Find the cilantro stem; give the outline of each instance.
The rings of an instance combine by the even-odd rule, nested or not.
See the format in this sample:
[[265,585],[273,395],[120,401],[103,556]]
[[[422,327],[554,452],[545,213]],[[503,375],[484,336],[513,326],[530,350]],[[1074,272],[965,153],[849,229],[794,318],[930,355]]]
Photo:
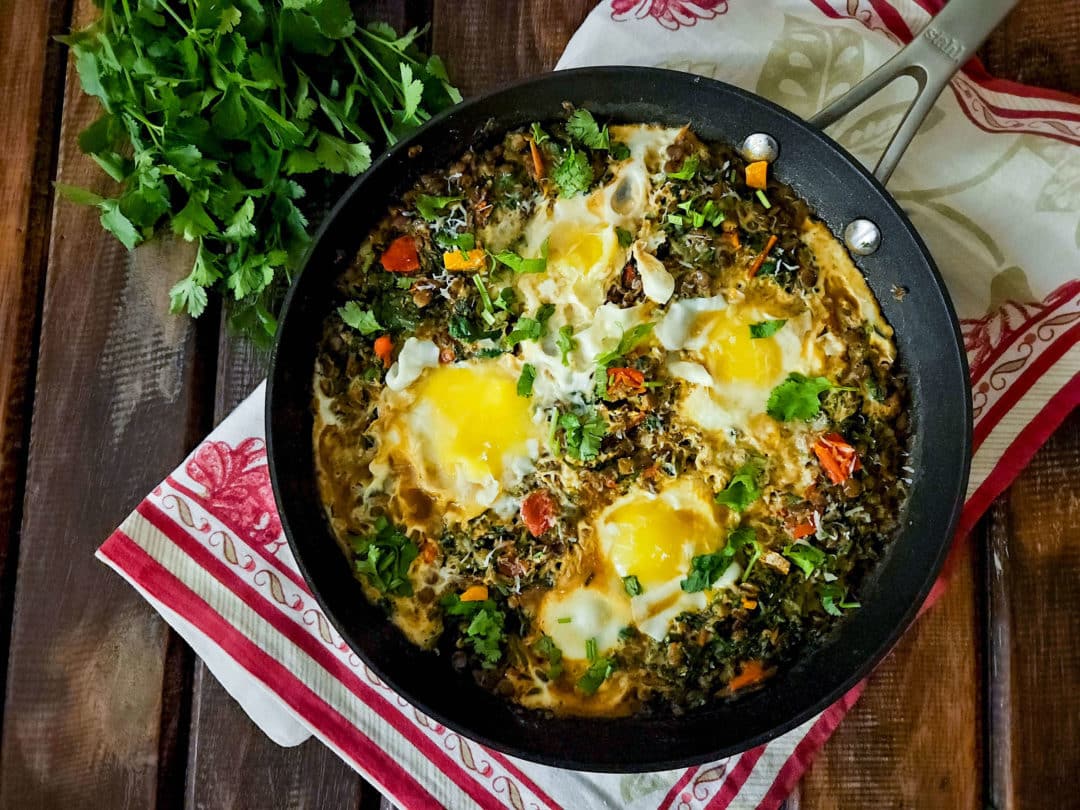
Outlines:
[[[401,58],[415,66],[422,66],[421,62],[410,56],[403,50],[395,47],[394,42],[386,39],[365,28],[361,28],[357,31],[385,47],[392,49]],[[426,31],[426,27],[417,33],[418,37]],[[356,39],[355,33],[350,39]]]

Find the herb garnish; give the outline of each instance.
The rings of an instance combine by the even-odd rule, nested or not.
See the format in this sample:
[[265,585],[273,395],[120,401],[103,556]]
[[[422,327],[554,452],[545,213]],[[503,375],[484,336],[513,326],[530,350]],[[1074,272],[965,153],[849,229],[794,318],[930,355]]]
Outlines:
[[551,178],[557,187],[560,197],[572,197],[587,190],[593,183],[593,170],[586,154],[576,150],[570,145],[552,170]]
[[463,197],[459,195],[449,196],[436,196],[425,194],[421,194],[417,197],[415,207],[417,212],[425,221],[432,222],[438,219],[439,213],[448,206],[453,203],[461,201]]
[[639,596],[644,592],[637,575],[629,575],[622,578],[625,590],[628,595],[632,597]]
[[826,553],[807,543],[795,543],[784,547],[782,554],[796,564],[803,572],[808,579],[816,568],[820,567],[826,561]]
[[563,672],[562,658],[563,658],[562,652],[551,637],[545,634],[540,637],[532,646],[533,651],[547,660],[549,665],[547,672],[549,679],[554,680],[558,678]]
[[539,256],[532,258],[524,258],[513,251],[507,250],[491,255],[495,260],[519,274],[544,272],[547,268],[548,254],[548,242],[546,238],[540,247]]
[[768,338],[776,334],[786,323],[786,318],[779,320],[769,320],[749,325],[750,333],[752,339],[761,339]]
[[464,641],[481,660],[482,668],[487,669],[495,668],[502,656],[501,645],[504,638],[505,615],[491,599],[467,602],[462,602],[457,594],[448,593],[439,601],[448,616],[461,616],[468,624],[464,629]]
[[607,424],[599,413],[592,411],[582,416],[572,413],[562,414],[559,418],[559,426],[563,428],[565,444],[567,455],[581,461],[589,461],[597,455],[602,441],[607,431]]
[[366,336],[383,329],[371,309],[362,309],[357,301],[350,301],[336,311],[344,323]]
[[808,421],[817,416],[821,409],[820,394],[830,390],[853,390],[833,385],[827,378],[822,376],[809,378],[797,373],[791,373],[785,381],[773,389],[769,397],[766,409],[768,414],[779,421],[788,421],[799,419]]
[[615,662],[613,658],[599,656],[595,638],[590,638],[586,643],[586,656],[590,663],[589,667],[577,682],[577,686],[585,695],[591,695],[595,693],[606,679],[614,672]]
[[761,496],[758,482],[764,469],[764,460],[760,458],[752,458],[736,470],[730,481],[723,491],[715,496],[715,501],[737,512],[741,512]]
[[681,587],[684,592],[697,592],[709,589],[728,569],[739,551],[747,547],[751,548],[751,557],[746,570],[747,574],[760,553],[760,545],[756,538],[756,533],[752,528],[743,526],[738,528],[729,534],[725,547],[717,552],[693,557],[691,561],[691,570],[686,579],[682,580]]
[[531,397],[533,386],[536,376],[536,369],[534,365],[530,363],[523,363],[522,370],[517,385],[517,394],[522,397]]
[[615,229],[619,246],[625,248],[630,247],[634,240],[633,234],[629,231],[620,227],[616,226]]
[[569,366],[569,354],[577,348],[578,344],[577,340],[573,337],[574,331],[572,325],[563,325],[559,330],[556,340],[556,345],[561,354],[561,363],[565,366]]
[[375,522],[373,535],[363,536],[350,535],[348,539],[354,555],[355,570],[366,578],[368,583],[384,594],[409,597],[414,592],[408,574],[411,563],[419,553],[417,546],[399,529],[384,517],[379,517]]
[[685,158],[678,171],[667,173],[667,178],[682,180],[692,180],[699,166],[699,158],[693,154]]

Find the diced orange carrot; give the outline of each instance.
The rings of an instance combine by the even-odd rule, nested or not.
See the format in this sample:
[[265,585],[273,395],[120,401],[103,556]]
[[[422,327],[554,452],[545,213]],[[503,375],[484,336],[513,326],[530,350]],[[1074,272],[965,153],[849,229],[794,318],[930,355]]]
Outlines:
[[757,161],[747,165],[745,172],[746,182],[749,187],[764,190],[767,185],[767,181],[768,161]]
[[778,241],[778,239],[775,235],[771,235],[767,241],[765,247],[761,253],[756,257],[749,270],[749,276],[752,277],[756,276],[766,258]]
[[460,602],[472,602],[483,601],[487,599],[489,595],[488,588],[484,585],[474,585],[467,588],[460,596]]
[[390,243],[380,260],[383,267],[387,272],[404,273],[409,273],[419,269],[420,265],[416,243],[412,236],[400,236]]
[[444,268],[449,271],[474,271],[483,269],[486,265],[486,252],[482,249],[475,249],[463,254],[462,251],[445,252],[443,256]]
[[742,601],[742,607],[748,610],[752,610],[757,607],[757,601],[746,597],[744,597]]
[[393,339],[388,335],[382,335],[375,340],[374,347],[374,351],[377,357],[382,361],[385,368],[389,368],[393,361]]
[[728,689],[732,692],[754,685],[762,681],[766,677],[766,673],[761,661],[755,660],[744,662],[739,673],[728,682]]
[[801,523],[793,527],[790,532],[791,536],[795,539],[800,539],[811,535],[815,533],[816,529],[812,521]]
[[534,139],[530,138],[529,142],[534,171],[536,179],[540,180],[544,178],[546,174],[545,165],[542,154],[539,147],[536,143]]

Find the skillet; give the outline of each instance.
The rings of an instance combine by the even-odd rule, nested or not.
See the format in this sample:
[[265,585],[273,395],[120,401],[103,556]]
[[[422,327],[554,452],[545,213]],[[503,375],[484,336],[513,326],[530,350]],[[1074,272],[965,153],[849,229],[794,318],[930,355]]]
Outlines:
[[[926,113],[957,68],[1010,9],[1016,0],[953,0],[908,47],[808,123],[747,91],[689,74],[649,68],[611,67],[562,71],[526,81],[466,102],[442,114],[387,152],[345,192],[324,221],[284,303],[271,360],[266,405],[268,455],[273,487],[286,536],[299,566],[324,611],[353,651],[402,697],[439,722],[483,744],[512,755],[559,767],[616,772],[661,770],[709,761],[761,744],[805,722],[844,694],[885,655],[920,607],[944,561],[965,495],[970,457],[972,419],[967,365],[956,317],[941,278],[921,238],[883,186]],[[335,281],[390,201],[411,186],[419,175],[447,165],[470,145],[486,143],[512,128],[564,118],[564,102],[592,111],[602,122],[689,125],[701,139],[740,145],[749,134],[768,133],[780,148],[771,170],[780,181],[791,185],[835,234],[842,234],[892,326],[911,394],[913,480],[895,540],[862,587],[862,605],[825,639],[752,693],[679,716],[644,716],[608,719],[550,717],[517,708],[452,670],[448,658],[414,648],[363,594],[326,524],[315,481],[312,441],[311,386],[322,322],[336,304]],[[900,75],[914,75],[921,90],[873,174],[820,131]]]

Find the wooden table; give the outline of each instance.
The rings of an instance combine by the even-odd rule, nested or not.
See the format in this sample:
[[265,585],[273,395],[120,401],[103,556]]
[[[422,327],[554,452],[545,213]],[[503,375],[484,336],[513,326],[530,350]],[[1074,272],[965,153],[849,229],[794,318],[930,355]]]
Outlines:
[[[99,229],[93,212],[51,199],[51,178],[108,191],[101,172],[77,151],[74,135],[96,115],[96,104],[81,96],[64,48],[48,38],[92,17],[90,0],[41,0],[7,7],[0,17],[0,142],[3,146],[0,225],[0,678],[3,683],[0,808],[350,808],[379,806],[378,794],[315,740],[293,749],[279,749],[262,735],[186,647],[128,585],[91,558],[95,548],[125,515],[264,375],[266,355],[227,334],[216,310],[194,323],[168,315],[166,292],[188,262],[175,244],[147,245],[131,256]],[[865,695],[824,749],[789,808],[1077,807],[1075,776],[1080,757],[1080,414],[1074,413],[980,525],[963,552],[947,594],[874,674]],[[432,21],[429,45],[443,57],[466,95],[551,67],[593,0],[509,3],[498,0],[382,0],[363,4],[363,15],[407,27]],[[992,73],[1080,94],[1080,1],[1025,0],[982,51]]]

